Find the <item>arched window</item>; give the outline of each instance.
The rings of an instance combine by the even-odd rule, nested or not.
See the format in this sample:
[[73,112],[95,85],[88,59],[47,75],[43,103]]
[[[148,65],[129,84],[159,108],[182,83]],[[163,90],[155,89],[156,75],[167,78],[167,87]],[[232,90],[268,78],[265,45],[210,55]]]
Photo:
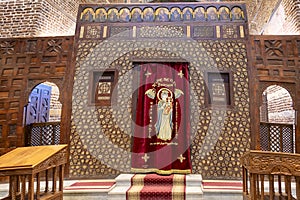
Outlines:
[[294,152],[295,144],[295,126],[294,128],[295,120],[295,112],[293,108],[293,101],[291,96],[289,92],[284,88],[280,86],[276,85],[271,85],[263,92],[262,97],[262,104],[260,108],[260,134],[261,148],[262,150],[278,152]]
[[48,145],[53,144],[59,144],[60,140],[60,128],[61,110],[62,106],[59,100],[59,88],[53,83],[45,82],[40,84],[33,88],[29,96],[28,103],[24,108],[24,120],[23,120],[25,127],[25,145],[28,146]]

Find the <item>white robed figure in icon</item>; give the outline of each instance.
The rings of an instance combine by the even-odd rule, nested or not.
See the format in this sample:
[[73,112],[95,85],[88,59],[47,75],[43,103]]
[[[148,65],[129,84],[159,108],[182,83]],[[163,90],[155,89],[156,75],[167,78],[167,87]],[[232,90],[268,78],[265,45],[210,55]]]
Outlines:
[[[155,128],[157,136],[157,138],[166,141],[166,140],[170,140],[172,139],[173,121],[172,123],[173,115],[173,95],[172,91],[167,88],[161,88],[157,93],[158,104],[157,111],[157,121],[155,124]],[[149,97],[153,99],[155,98],[155,90],[151,89],[149,89],[145,94]],[[180,90],[175,88],[175,90],[175,99],[176,99],[184,93]]]
[[157,136],[159,139],[164,140],[170,140],[172,136],[173,122],[172,124],[173,106],[173,98],[172,100],[173,95],[171,91],[167,88],[163,88],[158,91],[158,92],[157,96],[159,100],[158,104],[157,113],[157,121],[155,125]]

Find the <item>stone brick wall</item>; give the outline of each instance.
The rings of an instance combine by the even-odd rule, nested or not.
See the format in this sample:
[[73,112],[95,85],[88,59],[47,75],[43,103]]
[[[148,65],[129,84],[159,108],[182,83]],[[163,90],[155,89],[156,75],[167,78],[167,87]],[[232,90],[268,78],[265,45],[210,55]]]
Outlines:
[[37,27],[36,36],[48,36],[69,35],[74,35],[75,31],[77,11],[78,2],[76,2],[76,0],[67,1],[57,0],[42,0],[41,3],[43,9],[39,10],[39,14],[40,14],[38,22],[39,26]]
[[40,2],[36,1],[29,2],[28,0],[17,0],[19,1],[11,0],[5,1],[0,1],[0,37],[13,37],[24,36],[22,37],[30,36],[34,36],[37,24],[38,18],[38,12],[37,12],[40,8]]
[[43,36],[68,35],[74,35],[76,22],[77,10],[79,4],[79,0],[70,0],[66,1],[60,0],[31,0],[33,1],[25,0],[7,0],[0,2],[0,37],[4,38],[21,37]]
[[291,96],[287,90],[279,86],[274,85],[269,87],[266,90],[267,98],[268,118],[268,122],[275,123],[282,123],[293,124],[295,121],[295,115],[293,107],[293,101],[291,97]]
[[[122,0],[69,0],[67,1],[61,0],[6,0],[4,1],[0,1],[0,36],[5,38],[12,37],[53,36],[74,35],[75,31],[76,20],[78,5],[81,3],[122,3],[126,1]],[[299,34],[300,26],[300,10],[299,6],[300,2],[297,0],[283,0],[281,4],[285,14],[283,15],[281,10],[273,13],[278,1],[274,0],[246,0],[249,23],[249,29],[251,34],[255,35],[259,35],[263,32],[266,34]],[[136,3],[139,2],[148,2],[148,0],[127,0],[126,2]],[[209,2],[215,2],[218,0],[209,0]],[[270,22],[269,23],[270,16],[273,16]],[[234,2],[238,0],[230,0]]]

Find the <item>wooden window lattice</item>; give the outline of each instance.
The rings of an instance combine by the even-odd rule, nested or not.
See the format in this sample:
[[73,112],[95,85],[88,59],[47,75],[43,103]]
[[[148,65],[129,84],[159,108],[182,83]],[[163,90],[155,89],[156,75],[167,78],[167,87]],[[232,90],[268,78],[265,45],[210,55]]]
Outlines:
[[34,123],[27,126],[26,130],[26,140],[27,138],[26,145],[28,146],[32,146],[51,145],[56,145],[60,143],[60,122],[48,122],[46,123]]
[[293,153],[294,152],[293,125],[291,124],[286,124],[266,123],[260,123],[260,138],[261,150],[266,151],[278,152],[282,152]]

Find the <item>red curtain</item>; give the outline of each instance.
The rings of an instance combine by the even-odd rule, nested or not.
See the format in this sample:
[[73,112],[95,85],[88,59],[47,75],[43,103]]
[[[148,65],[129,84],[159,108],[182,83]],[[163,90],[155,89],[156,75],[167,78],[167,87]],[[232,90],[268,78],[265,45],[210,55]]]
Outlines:
[[155,172],[161,174],[182,173],[186,174],[191,173],[190,146],[190,129],[189,86],[188,63],[142,63],[138,65],[139,70],[138,93],[136,111],[134,135],[132,143],[132,172],[139,173]]

